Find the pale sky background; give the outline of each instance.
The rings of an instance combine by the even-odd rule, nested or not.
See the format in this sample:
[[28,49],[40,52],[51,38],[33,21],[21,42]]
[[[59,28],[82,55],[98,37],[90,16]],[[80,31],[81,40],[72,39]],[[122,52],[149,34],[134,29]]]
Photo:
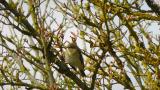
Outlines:
[[[151,26],[147,29],[153,33],[153,35],[159,35],[160,31],[159,29],[160,27],[157,23],[152,23],[152,26]],[[65,40],[70,40],[70,38],[69,38],[71,34],[70,35],[70,31],[74,32],[75,31],[76,33],[77,29],[75,28],[71,28],[71,29],[67,31],[65,36]],[[117,84],[113,86],[112,90],[124,90],[124,87],[118,84]],[[54,14],[54,17],[56,17],[56,20],[59,22],[63,21],[62,20],[62,15],[61,14],[57,12],[58,13]],[[6,36],[10,35],[10,31],[8,27],[6,27],[4,28],[7,29],[2,31],[3,35],[8,35]],[[77,43],[78,41],[78,46],[81,48],[83,48],[83,41],[79,39],[78,39]],[[151,9],[147,7],[149,6],[146,5],[146,2],[143,7],[143,9],[147,10]],[[24,10],[28,10],[25,8],[28,8],[26,4],[24,7]],[[51,6],[55,6],[52,2],[51,5]],[[40,76],[37,76],[37,78],[40,78]],[[138,88],[137,86],[137,90],[141,90]],[[134,79],[131,80],[134,82]],[[43,11],[43,7],[42,5],[42,9]],[[21,35],[19,34],[17,33],[17,35]],[[18,0],[20,1],[22,0]],[[60,0],[62,1],[64,0]],[[1,30],[1,26],[0,28]]]

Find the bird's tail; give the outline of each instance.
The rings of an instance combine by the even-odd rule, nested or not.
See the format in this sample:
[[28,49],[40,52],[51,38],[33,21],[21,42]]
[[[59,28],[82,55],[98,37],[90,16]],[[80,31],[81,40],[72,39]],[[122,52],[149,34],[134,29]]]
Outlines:
[[84,70],[80,70],[80,72],[83,78],[84,77],[87,75],[84,73]]

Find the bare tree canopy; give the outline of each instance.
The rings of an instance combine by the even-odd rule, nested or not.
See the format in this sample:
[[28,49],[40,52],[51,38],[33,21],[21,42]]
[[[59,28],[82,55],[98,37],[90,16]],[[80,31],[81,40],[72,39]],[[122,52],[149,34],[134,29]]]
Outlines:
[[[120,88],[132,90],[140,89],[141,90],[156,90],[160,88],[160,36],[159,24],[160,18],[152,7],[151,9],[147,6],[150,5],[147,0],[63,0],[0,0],[0,85],[2,90],[10,89],[15,90],[20,89],[33,90],[31,89],[46,90],[70,90],[74,89],[79,90],[79,89],[86,90],[111,90],[116,88]],[[67,48],[66,43],[74,42],[78,47],[78,58],[84,59],[84,63],[83,68],[86,76],[82,77],[81,71],[66,63],[64,52]],[[83,54],[83,57],[80,55]]]

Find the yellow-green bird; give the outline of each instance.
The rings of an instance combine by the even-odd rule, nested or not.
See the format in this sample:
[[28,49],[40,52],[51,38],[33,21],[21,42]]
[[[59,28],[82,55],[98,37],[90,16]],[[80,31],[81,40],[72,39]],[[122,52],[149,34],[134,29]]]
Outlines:
[[82,54],[76,43],[77,42],[71,42],[73,43],[69,43],[66,48],[64,55],[65,55],[65,62],[67,63],[74,69],[78,68],[80,72],[83,77],[86,76],[84,72],[84,61],[82,55]]

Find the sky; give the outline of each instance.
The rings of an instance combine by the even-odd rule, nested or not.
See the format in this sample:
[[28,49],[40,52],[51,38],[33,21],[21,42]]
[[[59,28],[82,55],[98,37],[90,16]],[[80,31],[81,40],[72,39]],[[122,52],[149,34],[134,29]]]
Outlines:
[[[153,35],[159,35],[160,31],[159,29],[160,27],[157,23],[153,23],[151,24],[152,26],[148,28],[149,31],[153,33]],[[71,30],[72,32],[76,32],[78,30],[75,28],[71,28],[71,29],[67,31],[65,37],[65,41],[70,41],[71,40],[70,37],[71,33],[70,35]],[[55,15],[54,13],[54,17],[56,17],[56,20],[59,22],[63,21],[62,20],[62,15],[59,13],[57,11]],[[115,86],[111,89],[114,90],[118,90],[116,89],[120,90],[124,90],[124,86],[123,88],[121,85],[115,84],[117,85],[113,85]],[[9,28],[6,27],[4,28],[8,30],[3,30],[3,34],[6,35],[10,35],[11,34]],[[82,48],[83,48],[83,41],[80,39],[79,38],[77,42],[79,47]],[[146,5],[146,2],[143,7],[143,9],[147,10],[146,9],[149,10],[147,9],[151,9],[147,7],[149,6]],[[24,10],[27,10],[28,7],[26,6],[25,5]],[[138,90],[139,90],[138,86],[137,89]],[[55,5],[53,4],[52,4],[53,6]],[[21,35],[19,34],[18,34],[16,35]],[[43,10],[43,5],[42,8]],[[22,0],[18,0],[20,1]]]

